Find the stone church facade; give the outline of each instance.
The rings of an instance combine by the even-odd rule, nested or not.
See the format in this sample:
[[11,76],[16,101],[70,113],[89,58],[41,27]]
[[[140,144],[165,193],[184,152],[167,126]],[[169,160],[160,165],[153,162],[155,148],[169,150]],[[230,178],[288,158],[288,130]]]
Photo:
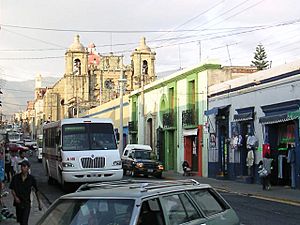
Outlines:
[[115,55],[111,53],[108,55],[101,55],[96,50],[96,46],[92,43],[86,48],[80,43],[79,35],[75,35],[74,41],[65,53],[65,71],[63,77],[56,82],[53,86],[47,89],[44,95],[44,116],[43,120],[56,121],[65,118],[77,117],[80,113],[96,107],[119,97],[119,81],[121,73],[126,80],[124,94],[127,94],[155,80],[155,53],[146,44],[145,37],[141,38],[139,46],[132,52],[130,65],[124,64],[122,55]]

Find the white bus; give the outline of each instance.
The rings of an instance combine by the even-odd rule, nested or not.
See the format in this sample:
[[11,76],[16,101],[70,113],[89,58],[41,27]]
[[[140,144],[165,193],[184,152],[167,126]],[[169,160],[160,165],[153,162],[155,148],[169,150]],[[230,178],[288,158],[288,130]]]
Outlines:
[[49,185],[56,179],[61,184],[66,190],[70,183],[82,183],[102,181],[121,180],[123,175],[122,165],[119,151],[117,147],[112,121],[108,119],[82,118],[72,118],[70,119],[64,119],[59,121],[46,124],[43,127],[43,164],[48,176]]
[[21,141],[22,133],[16,132],[11,132],[13,131],[9,132],[8,133],[8,138],[9,142],[16,142]]

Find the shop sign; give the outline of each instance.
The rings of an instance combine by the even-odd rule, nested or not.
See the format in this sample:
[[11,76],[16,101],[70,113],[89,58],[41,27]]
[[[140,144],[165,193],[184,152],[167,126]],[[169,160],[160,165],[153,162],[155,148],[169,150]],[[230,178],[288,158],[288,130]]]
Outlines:
[[288,115],[288,119],[296,119],[300,118],[300,110],[296,110],[298,111],[289,112]]

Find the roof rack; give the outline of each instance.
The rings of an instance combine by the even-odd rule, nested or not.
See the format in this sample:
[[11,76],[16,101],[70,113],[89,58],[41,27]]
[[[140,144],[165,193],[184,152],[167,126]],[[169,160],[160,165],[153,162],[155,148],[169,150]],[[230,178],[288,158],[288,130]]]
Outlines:
[[[105,189],[110,188],[129,187],[129,189],[139,189],[143,192],[150,190],[161,188],[171,187],[171,186],[192,185],[200,185],[200,183],[194,179],[174,180],[160,181],[162,180],[137,180],[127,179],[129,180],[114,181],[110,182],[92,183],[82,185],[78,188],[76,192],[94,189],[94,188]],[[132,186],[127,186],[130,185]]]

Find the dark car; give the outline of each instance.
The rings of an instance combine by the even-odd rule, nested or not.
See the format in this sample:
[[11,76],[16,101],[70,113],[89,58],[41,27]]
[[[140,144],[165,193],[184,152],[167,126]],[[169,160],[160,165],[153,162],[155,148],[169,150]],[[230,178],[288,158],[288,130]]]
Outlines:
[[132,176],[143,175],[146,177],[149,175],[153,176],[157,178],[161,178],[164,168],[161,162],[158,161],[156,156],[149,145],[134,145],[130,144],[132,145],[127,145],[121,158],[122,159],[122,163],[124,174],[125,176],[128,172]]

